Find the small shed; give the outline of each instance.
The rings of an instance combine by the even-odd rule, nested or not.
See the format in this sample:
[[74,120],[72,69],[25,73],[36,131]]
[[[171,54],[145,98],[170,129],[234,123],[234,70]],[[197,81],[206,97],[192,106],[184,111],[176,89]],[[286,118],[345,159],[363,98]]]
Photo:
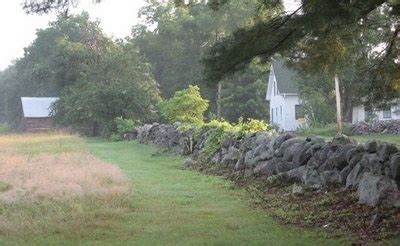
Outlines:
[[25,131],[32,132],[45,131],[49,130],[53,128],[53,120],[51,116],[51,106],[60,98],[54,97],[21,97],[22,108],[23,114],[22,125]]

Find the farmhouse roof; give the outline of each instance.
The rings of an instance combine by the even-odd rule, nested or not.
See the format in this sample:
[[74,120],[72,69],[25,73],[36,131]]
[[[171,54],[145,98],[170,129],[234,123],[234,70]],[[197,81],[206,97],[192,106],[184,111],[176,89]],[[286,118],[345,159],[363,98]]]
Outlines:
[[291,93],[296,94],[298,93],[298,89],[296,83],[296,79],[298,76],[296,72],[292,69],[288,68],[285,64],[284,60],[279,60],[277,61],[276,61],[272,64],[273,68],[274,74],[276,78],[278,90],[281,94],[286,94]]
[[51,112],[51,108],[52,104],[58,100],[60,98],[54,97],[21,97],[22,106],[24,118],[42,118],[49,117]]

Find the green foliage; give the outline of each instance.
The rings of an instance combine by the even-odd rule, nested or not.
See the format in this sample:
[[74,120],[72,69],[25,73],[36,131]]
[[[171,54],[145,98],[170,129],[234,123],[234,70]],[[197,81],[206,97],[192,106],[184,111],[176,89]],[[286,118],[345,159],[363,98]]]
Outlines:
[[110,140],[114,142],[121,141],[123,140],[123,136],[130,131],[135,127],[136,123],[134,120],[130,119],[125,119],[122,117],[117,117],[114,119],[114,123],[116,127],[116,132],[111,134],[110,139]]
[[155,108],[160,99],[157,84],[151,75],[149,64],[145,63],[143,58],[132,44],[118,43],[114,43],[97,58],[97,62],[90,65],[88,71],[82,74],[82,80],[64,91],[55,107],[56,117],[59,123],[79,127],[86,129],[91,129],[91,134],[109,136],[114,129],[114,122],[115,117],[133,118],[144,122],[156,118],[156,112]]
[[248,119],[247,121],[243,121],[243,119],[239,119],[238,123],[232,124],[226,121],[222,120],[212,120],[209,122],[204,124],[200,127],[197,126],[197,132],[207,132],[207,137],[205,145],[201,153],[201,158],[211,158],[214,153],[219,149],[223,143],[223,141],[229,137],[240,139],[244,137],[249,134],[264,131],[271,133],[275,132],[265,121],[254,119]]
[[211,102],[207,115],[216,115],[217,103],[221,105],[221,117],[233,122],[237,121],[239,117],[264,119],[268,118],[268,106],[264,99],[267,80],[265,76],[268,66],[253,66],[246,72],[229,77],[222,82],[221,100],[217,102],[217,86],[207,86],[204,82],[204,67],[200,59],[215,42],[228,35],[238,28],[249,25],[253,22],[253,14],[258,5],[259,0],[229,1],[215,11],[209,8],[215,5],[216,1],[197,1],[183,7],[176,7],[171,0],[164,3],[157,1],[149,1],[147,5],[141,9],[140,14],[151,25],[157,24],[157,29],[153,31],[148,30],[144,24],[134,27],[132,41],[139,47],[141,52],[149,61],[152,65],[154,78],[159,84],[163,98],[171,98],[175,92],[187,88],[190,84],[199,86],[203,97]]
[[176,91],[175,96],[168,100],[164,101],[159,104],[160,111],[163,116],[169,121],[173,123],[176,122],[180,122],[184,124],[202,124],[204,119],[204,113],[208,107],[208,100],[203,99],[201,96],[199,87],[190,85],[188,88],[181,91]]

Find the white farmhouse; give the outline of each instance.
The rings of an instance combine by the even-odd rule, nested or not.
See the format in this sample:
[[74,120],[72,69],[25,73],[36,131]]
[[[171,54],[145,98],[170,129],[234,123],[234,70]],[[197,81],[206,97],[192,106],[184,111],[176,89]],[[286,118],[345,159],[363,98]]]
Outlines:
[[267,91],[266,100],[270,102],[270,122],[275,124],[278,126],[280,131],[294,131],[301,125],[305,123],[304,114],[303,116],[298,93],[298,89],[295,83],[296,76],[296,72],[285,66],[283,59],[275,62],[271,65]]
[[400,118],[400,99],[393,101],[393,104],[388,106],[382,110],[371,110],[367,109],[364,105],[361,105],[353,107],[352,122],[352,123],[356,123],[362,121],[369,121],[374,120],[378,121],[393,120],[399,120]]

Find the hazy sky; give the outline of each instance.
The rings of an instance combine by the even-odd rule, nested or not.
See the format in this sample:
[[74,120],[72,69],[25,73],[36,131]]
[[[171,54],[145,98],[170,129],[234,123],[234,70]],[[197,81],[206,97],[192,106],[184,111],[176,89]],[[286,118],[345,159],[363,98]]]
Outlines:
[[[24,0],[0,0],[0,30],[1,34],[0,43],[0,70],[2,70],[11,64],[12,60],[23,56],[23,48],[28,46],[35,38],[36,29],[47,27],[49,21],[55,20],[55,14],[43,15],[27,15],[22,9],[21,5]],[[140,22],[137,16],[138,10],[145,4],[145,0],[103,0],[103,2],[98,4],[92,4],[93,0],[82,0],[78,8],[71,12],[78,13],[83,10],[88,11],[92,19],[100,19],[102,27],[108,35],[121,38],[129,35],[132,26]]]
[[[0,0],[0,30],[1,34],[0,43],[0,71],[6,68],[15,59],[23,56],[23,48],[28,46],[35,38],[36,29],[46,28],[49,21],[55,20],[55,14],[41,15],[27,15],[22,9],[21,5],[24,0]],[[72,13],[78,13],[83,10],[88,11],[92,19],[100,19],[102,27],[109,36],[121,38],[125,37],[130,34],[131,27],[141,21],[137,17],[138,10],[145,4],[145,0],[104,0],[98,4],[93,4],[94,0],[81,0],[78,8],[72,10]],[[286,9],[292,10],[296,5],[294,2],[300,2],[300,0],[284,0]]]

